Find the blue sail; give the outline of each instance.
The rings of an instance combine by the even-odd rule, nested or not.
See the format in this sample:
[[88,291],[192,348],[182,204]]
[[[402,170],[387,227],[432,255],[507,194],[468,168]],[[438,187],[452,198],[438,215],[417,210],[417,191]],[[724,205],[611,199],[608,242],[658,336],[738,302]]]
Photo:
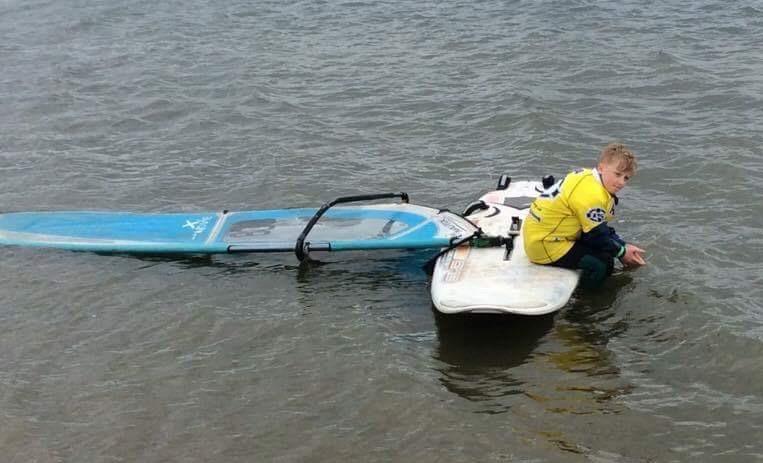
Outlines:
[[[183,254],[247,252],[293,252],[300,235],[319,210],[312,208],[266,210],[194,213],[143,213],[72,211],[64,212],[21,212],[0,214],[0,245],[11,245],[58,248],[68,250],[113,253]],[[439,248],[475,233],[475,226],[456,214],[412,203],[339,206],[327,210],[305,238],[305,250],[341,251],[349,250]]]

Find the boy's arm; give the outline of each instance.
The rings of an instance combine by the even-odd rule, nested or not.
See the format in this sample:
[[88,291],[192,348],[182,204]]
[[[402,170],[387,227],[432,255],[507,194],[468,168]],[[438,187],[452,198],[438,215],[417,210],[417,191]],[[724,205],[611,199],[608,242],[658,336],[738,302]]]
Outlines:
[[644,250],[631,244],[626,244],[624,240],[610,227],[605,222],[590,230],[588,233],[582,233],[580,241],[593,249],[601,250],[615,257],[619,258],[625,266],[639,266],[647,264],[643,257]]
[[624,247],[626,244],[625,240],[620,237],[616,232],[614,228],[608,226],[609,230],[611,239]]
[[626,243],[617,234],[614,229],[608,226],[607,222],[603,222],[586,232],[581,234],[580,242],[594,249],[603,251],[615,257],[620,258],[625,254],[626,248]]

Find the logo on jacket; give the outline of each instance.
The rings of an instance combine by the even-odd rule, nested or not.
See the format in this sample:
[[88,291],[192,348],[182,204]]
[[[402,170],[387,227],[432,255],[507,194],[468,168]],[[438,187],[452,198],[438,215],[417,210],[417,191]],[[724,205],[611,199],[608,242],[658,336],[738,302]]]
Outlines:
[[606,217],[606,213],[603,208],[596,207],[598,208],[592,208],[587,211],[586,216],[591,221],[598,223],[604,222]]

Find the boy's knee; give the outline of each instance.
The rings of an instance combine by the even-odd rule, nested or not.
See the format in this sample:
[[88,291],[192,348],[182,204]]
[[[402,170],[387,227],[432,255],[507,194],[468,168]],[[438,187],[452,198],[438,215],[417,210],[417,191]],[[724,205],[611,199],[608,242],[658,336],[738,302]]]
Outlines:
[[584,255],[578,263],[578,268],[582,269],[581,284],[584,288],[595,288],[601,285],[607,277],[611,273],[611,269],[607,262],[605,262],[591,255]]

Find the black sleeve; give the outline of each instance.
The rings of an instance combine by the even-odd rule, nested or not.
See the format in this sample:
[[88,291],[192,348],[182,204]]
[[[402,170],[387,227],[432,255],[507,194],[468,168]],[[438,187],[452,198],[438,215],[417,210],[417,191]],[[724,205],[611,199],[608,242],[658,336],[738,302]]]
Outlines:
[[617,234],[614,228],[608,226],[609,230],[611,239],[621,246],[625,246],[626,242]]
[[612,255],[614,257],[620,257],[625,245],[624,241],[615,233],[615,231],[604,222],[598,225],[590,231],[581,235],[580,242],[593,249],[602,251]]

